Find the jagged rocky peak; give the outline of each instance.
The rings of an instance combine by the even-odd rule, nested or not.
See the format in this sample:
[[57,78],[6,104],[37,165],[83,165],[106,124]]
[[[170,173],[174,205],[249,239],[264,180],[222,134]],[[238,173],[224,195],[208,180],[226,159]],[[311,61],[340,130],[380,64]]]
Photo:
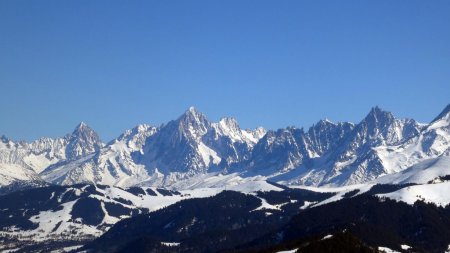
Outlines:
[[139,125],[134,128],[136,132],[140,132],[139,133],[148,131],[149,129],[153,129],[155,128],[151,126],[146,124],[141,124]]
[[276,146],[297,146],[296,144],[296,140],[295,140],[299,135],[303,135],[303,129],[299,129],[291,126],[286,128],[280,129],[276,131],[271,131],[273,130],[268,131],[258,144],[257,143],[258,148],[263,146],[265,150],[270,150]]
[[204,114],[200,112],[195,108],[192,105],[186,112],[177,119],[178,126],[181,131],[186,134],[191,135],[188,137],[193,137],[197,139],[204,135],[210,127],[210,123]]
[[85,122],[81,122],[70,135],[66,136],[68,143],[66,150],[66,159],[75,159],[95,152],[99,150],[104,145],[100,139],[100,138],[96,132],[88,126]]
[[[390,112],[383,110],[377,106],[373,108],[365,118],[359,125],[366,125],[371,131],[371,135],[380,135],[380,133],[383,138],[390,134],[397,134],[399,138],[407,137],[407,138],[411,137],[409,131],[420,127],[418,123],[414,120],[410,119],[398,119]],[[409,130],[407,132],[403,132],[404,128]],[[418,131],[414,131],[414,135],[418,133]]]
[[238,132],[236,131],[240,131],[240,128],[238,123],[235,118],[230,117],[226,117],[221,119],[220,118],[219,125],[222,129],[228,129]]
[[118,142],[123,142],[133,151],[140,151],[143,146],[148,137],[149,137],[155,134],[158,130],[158,128],[147,124],[140,124],[133,128],[125,131],[124,133],[110,143],[111,144]]
[[[70,178],[74,182],[93,181],[107,179],[105,183],[123,182],[130,185],[144,182],[149,184],[170,186],[176,182],[204,173],[223,171],[244,173],[248,171],[253,175],[271,176],[297,169],[283,178],[287,183],[319,185],[329,184],[339,185],[366,182],[382,174],[400,170],[426,158],[431,158],[444,154],[450,154],[450,118],[450,109],[448,105],[435,122],[424,127],[413,120],[396,118],[389,112],[383,110],[377,106],[371,109],[365,118],[356,125],[346,122],[333,122],[326,119],[318,122],[308,129],[289,127],[275,131],[266,131],[262,128],[246,130],[242,129],[234,118],[223,118],[217,122],[209,122],[206,116],[193,107],[189,108],[178,118],[158,127],[140,125],[127,131],[120,137],[104,148],[97,134],[85,123],[80,123],[71,135],[56,139],[45,138],[31,144],[22,145],[18,142],[10,142],[19,148],[12,150],[0,141],[4,153],[3,157],[10,163],[32,168],[38,173],[47,168],[52,169],[58,177],[57,183],[61,182],[59,174],[71,170],[63,178]],[[89,176],[96,175],[95,179]]]
[[308,133],[312,134],[314,133],[328,131],[332,129],[341,128],[346,129],[350,129],[354,127],[354,124],[349,122],[336,122],[338,123],[333,122],[328,119],[324,119],[320,120],[309,128]]
[[249,129],[243,130],[244,137],[247,141],[247,143],[251,143],[251,145],[254,145],[258,143],[260,139],[261,139],[266,135],[267,131],[267,130],[262,127],[257,127],[257,128],[253,130]]
[[118,137],[117,140],[126,140],[132,138],[137,135],[150,135],[154,134],[157,130],[157,127],[154,127],[147,124],[141,124],[131,129],[126,130],[123,134]]
[[319,120],[315,125],[314,123],[314,126],[318,126],[322,127],[326,126],[335,125],[337,124],[333,122],[326,118],[324,119]]
[[[365,143],[367,142],[378,145],[383,143],[386,144],[394,144],[398,143],[402,140],[404,135],[403,130],[405,126],[405,123],[410,124],[415,122],[405,122],[405,121],[396,119],[391,112],[385,111],[377,106],[372,108],[368,114],[356,127],[355,137],[357,142]],[[405,133],[406,135],[410,135],[409,133]]]
[[308,156],[304,140],[305,134],[303,130],[293,127],[289,127],[275,131],[269,130],[254,147],[250,158],[248,170],[266,175],[276,173],[281,171],[285,172],[288,170],[295,168],[301,164],[306,156]]
[[440,114],[434,119],[433,120],[431,123],[433,123],[437,121],[442,120],[450,121],[450,104],[448,104]]
[[395,119],[394,115],[390,112],[383,110],[380,107],[376,106],[372,108],[371,109],[369,113],[365,118],[366,119],[362,120],[370,124],[374,124],[374,126],[379,127],[384,125],[387,123],[391,122]]
[[309,147],[312,150],[319,156],[333,148],[335,148],[341,140],[347,136],[354,128],[354,124],[349,122],[344,122],[334,123],[327,119],[321,120],[317,123],[310,127],[307,133],[307,136]]
[[76,127],[72,133],[71,136],[75,137],[84,138],[93,138],[97,141],[100,139],[95,131],[87,125],[88,124],[84,122],[80,122]]
[[228,136],[231,140],[236,141],[243,141],[242,132],[240,127],[238,123],[234,118],[228,117],[227,118],[223,118],[217,123],[212,123],[212,127],[214,128],[216,134],[215,138],[217,138],[220,136]]
[[267,130],[263,127],[258,127],[252,132],[254,132],[256,136],[260,139],[261,138],[267,133]]
[[450,104],[424,129],[424,130],[421,134],[421,143],[420,143],[422,150],[427,156],[450,155]]
[[246,143],[249,147],[253,147],[267,132],[264,128],[260,127],[253,129],[241,129],[236,119],[232,117],[224,117],[226,118],[221,118],[219,122],[210,124],[215,130],[214,132],[216,140],[220,136],[226,136],[230,138],[233,142]]
[[203,121],[207,120],[206,116],[198,110],[195,107],[191,106],[179,117],[179,120],[186,121]]

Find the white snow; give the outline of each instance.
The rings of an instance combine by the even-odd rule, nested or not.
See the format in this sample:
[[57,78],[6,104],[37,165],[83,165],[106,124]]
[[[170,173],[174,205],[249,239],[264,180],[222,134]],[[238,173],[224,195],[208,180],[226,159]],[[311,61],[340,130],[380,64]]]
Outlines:
[[442,155],[449,155],[450,139],[450,125],[449,114],[444,118],[432,123],[423,130],[419,135],[401,144],[392,146],[381,146],[374,149],[376,152],[387,172],[390,173],[397,172],[407,168],[425,160],[438,157]]
[[367,184],[353,185],[346,187],[341,187],[342,190],[335,195],[329,198],[314,205],[314,206],[318,206],[338,201],[344,198],[344,195],[351,192],[355,190],[358,190],[358,192],[351,196],[356,196],[364,193],[370,190],[374,185],[373,183],[369,183]]
[[448,194],[450,191],[450,182],[444,182],[442,183],[432,184],[416,185],[407,187],[391,193],[376,195],[380,197],[384,197],[401,201],[405,202],[411,205],[418,200],[433,203],[437,205],[444,206],[450,204],[450,194]]
[[208,173],[204,174],[200,174],[194,177],[183,180],[176,182],[170,186],[170,188],[178,190],[204,188],[222,188],[222,190],[232,190],[246,193],[258,191],[282,191],[283,189],[272,184],[267,183],[266,178],[262,176],[248,177],[241,177],[241,174],[237,173],[224,174],[218,173]]
[[259,198],[261,201],[261,205],[255,209],[250,212],[261,210],[281,210],[281,206],[283,205],[272,205],[268,203],[265,199],[261,198]]
[[403,250],[407,250],[413,247],[410,246],[408,245],[401,245],[401,247]]
[[329,239],[333,237],[334,236],[330,234],[325,236],[320,240],[324,240]]
[[230,138],[232,142],[242,143],[246,143],[250,147],[252,147],[265,135],[266,131],[263,127],[259,127],[254,130],[241,130],[237,122],[234,118],[223,118],[217,123],[212,123],[211,126],[216,130],[217,134],[222,136],[226,136]]
[[378,247],[378,250],[382,251],[380,252],[391,253],[402,253],[391,249],[387,247]]
[[432,159],[428,159],[400,172],[380,177],[375,181],[381,184],[400,184],[413,183],[424,184],[429,182],[441,176],[450,175],[450,156],[442,156]]
[[21,182],[25,184],[37,185],[43,182],[43,181],[36,172],[31,169],[30,167],[17,164],[6,164],[0,163],[0,187],[9,185],[14,183]]
[[319,202],[315,201],[311,202],[307,201],[304,201],[304,204],[299,208],[302,209],[306,209],[310,207],[311,206],[315,205],[315,204]]
[[54,250],[50,252],[52,253],[63,253],[70,252],[72,251],[80,248],[84,246],[82,245],[77,245],[75,246],[65,247],[59,250]]
[[14,164],[0,164],[0,186],[12,184],[11,183],[18,180],[31,180],[36,179],[39,177],[38,176],[35,172],[30,169],[25,168],[22,166]]
[[[224,190],[223,188],[202,188],[180,191],[180,195],[164,196],[158,192],[156,188],[150,188],[158,196],[147,195],[137,196],[119,188],[115,187],[108,187],[105,189],[99,188],[95,189],[103,195],[89,195],[90,198],[95,198],[100,200],[104,216],[103,220],[99,226],[84,225],[80,219],[72,219],[71,212],[73,206],[77,200],[65,203],[61,203],[62,209],[57,211],[43,211],[38,214],[31,217],[30,221],[39,225],[36,229],[23,231],[13,227],[11,227],[1,232],[0,235],[4,234],[10,236],[20,235],[23,240],[45,241],[61,238],[77,236],[81,238],[88,236],[99,236],[102,234],[114,224],[121,219],[129,217],[130,216],[124,215],[119,218],[110,216],[105,208],[104,202],[113,202],[118,203],[113,199],[120,198],[131,201],[131,205],[121,203],[127,207],[134,209],[138,207],[147,208],[151,211],[155,211],[184,199],[209,197],[217,194]],[[62,198],[65,194],[73,194],[78,197],[87,187],[81,188],[69,188],[58,197],[61,202]],[[149,188],[142,188],[146,190]]]
[[32,153],[22,159],[29,166],[37,173],[39,173],[49,166],[58,162],[58,159],[54,158],[55,159],[48,159],[44,153],[42,154],[36,155]]
[[299,249],[297,248],[295,249],[283,251],[279,251],[275,253],[294,253]]
[[448,250],[444,252],[446,253],[450,253],[450,245],[448,245],[447,249]]
[[368,184],[353,184],[355,185],[350,185],[338,187],[330,187],[326,186],[320,187],[307,186],[299,185],[291,185],[287,186],[290,188],[297,189],[303,189],[316,192],[327,193],[340,192],[345,191],[349,191],[353,190],[358,189],[367,185]]
[[203,142],[200,142],[198,147],[198,151],[202,158],[206,166],[207,165],[208,166],[212,164],[219,164],[221,160],[221,159],[214,150],[205,145]]

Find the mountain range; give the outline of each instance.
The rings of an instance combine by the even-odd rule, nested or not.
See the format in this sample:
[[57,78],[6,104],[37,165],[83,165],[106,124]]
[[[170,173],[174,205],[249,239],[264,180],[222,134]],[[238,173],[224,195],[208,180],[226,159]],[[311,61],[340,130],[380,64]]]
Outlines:
[[328,120],[321,120],[308,129],[292,127],[268,131],[260,127],[252,130],[242,129],[234,118],[224,118],[217,122],[210,122],[204,114],[191,107],[177,119],[157,127],[146,125],[139,125],[106,144],[102,142],[96,132],[83,122],[78,125],[72,133],[60,138],[42,138],[32,142],[13,141],[2,135],[0,143],[0,185],[4,191],[45,184],[69,185],[83,183],[126,187],[137,186],[170,188],[179,190],[192,188],[206,182],[208,178],[215,178],[214,182],[221,185],[234,184],[236,180],[264,179],[286,185],[327,186],[342,186],[370,182],[383,175],[401,171],[425,160],[450,154],[450,104],[430,124],[421,124],[412,119],[399,119],[389,112],[374,106],[362,121],[356,124],[348,122],[334,123]]
[[14,141],[2,135],[0,145],[0,251],[13,252],[334,252],[445,252],[450,244],[449,232],[450,188],[450,104],[427,125],[411,119],[398,119],[391,113],[374,106],[360,123],[320,121],[307,129],[292,127],[277,130],[241,129],[234,118],[226,118],[211,123],[205,115],[191,107],[177,119],[157,127],[141,124],[105,144],[86,123],[80,123],[73,132],[61,138],[42,138],[32,142]]

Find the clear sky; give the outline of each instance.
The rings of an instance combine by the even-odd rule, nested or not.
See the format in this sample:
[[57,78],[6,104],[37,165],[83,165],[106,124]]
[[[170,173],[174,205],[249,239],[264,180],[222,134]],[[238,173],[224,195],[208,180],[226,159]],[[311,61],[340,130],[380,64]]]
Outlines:
[[104,141],[109,141],[127,129],[141,123],[157,125],[176,118],[192,105],[207,115],[210,120],[217,120],[223,116],[234,116],[244,128],[263,126],[271,130],[287,126],[308,127],[320,119],[359,122],[375,104],[401,117],[411,117],[423,122],[431,121],[450,101],[450,1],[399,0],[395,1],[334,1],[265,1],[259,0],[195,1],[96,1],[92,0],[70,1],[35,1],[1,0],[0,6],[0,133],[14,139],[32,140],[42,136],[57,137],[72,131],[78,122],[85,121],[98,132]]

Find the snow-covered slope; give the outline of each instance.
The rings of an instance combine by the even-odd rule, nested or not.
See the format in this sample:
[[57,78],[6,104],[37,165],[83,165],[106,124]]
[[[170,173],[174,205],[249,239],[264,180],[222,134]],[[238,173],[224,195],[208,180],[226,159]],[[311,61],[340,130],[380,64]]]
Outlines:
[[41,173],[41,177],[45,180],[56,184],[69,185],[79,183],[92,183],[125,187],[137,184],[151,178],[143,165],[136,164],[133,160],[132,155],[133,152],[141,152],[143,144],[148,137],[156,133],[158,129],[147,125],[140,125],[127,131],[119,137],[95,153],[73,160],[66,162],[62,162],[49,167]]
[[[286,185],[333,186],[349,185],[370,182],[381,176],[398,172],[428,159],[450,155],[450,105],[429,124],[421,124],[411,119],[398,119],[391,113],[374,106],[362,121],[356,125],[348,122],[334,123],[328,120],[321,120],[306,131],[300,128],[292,127],[267,132],[261,128],[253,130],[242,130],[234,118],[224,118],[217,122],[210,122],[202,113],[191,107],[177,119],[157,128],[146,125],[137,126],[104,146],[95,133],[82,122],[72,134],[60,139],[41,139],[30,144],[20,142],[16,143],[4,138],[0,144],[0,168],[10,165],[16,166],[0,170],[4,186],[16,180],[34,180],[40,178],[48,182],[67,185],[78,183],[97,183],[126,187],[134,185],[175,188],[179,189],[183,186],[200,185],[210,177],[215,180],[218,175],[237,176],[236,180],[228,180],[216,182],[221,185],[246,178],[260,177]],[[12,171],[17,171],[17,179],[14,178]]]
[[337,150],[328,156],[334,158],[330,163],[326,163],[324,167],[326,173],[321,184],[330,183],[339,185],[361,183],[370,181],[383,174],[391,172],[381,164],[378,156],[374,153],[373,148],[380,146],[389,145],[400,143],[418,134],[420,130],[420,125],[413,120],[397,119],[389,112],[384,111],[375,106],[362,122],[357,125],[353,131],[339,147]]
[[18,181],[28,181],[33,182],[42,181],[38,174],[50,166],[62,161],[75,160],[98,151],[104,145],[100,140],[96,133],[84,123],[80,123],[71,134],[69,134],[62,138],[50,139],[52,138],[42,138],[29,143],[23,141],[15,142],[3,136],[0,140],[0,186],[5,186]]
[[222,119],[217,123],[210,123],[206,117],[191,106],[180,118],[158,128],[142,125],[127,131],[121,136],[94,154],[88,155],[72,161],[59,163],[51,166],[41,173],[42,178],[49,182],[66,185],[78,183],[96,183],[126,187],[137,185],[143,186],[170,187],[181,180],[196,180],[196,178],[208,175],[216,175],[221,171],[226,170],[231,163],[238,163],[247,159],[254,145],[265,133],[264,129],[260,128],[253,130],[241,130],[235,119],[229,118]]
[[69,244],[78,245],[101,235],[118,221],[136,214],[154,211],[168,206],[185,199],[196,198],[203,198],[213,196],[225,190],[237,191],[252,194],[259,191],[282,191],[283,189],[263,181],[256,180],[225,188],[221,187],[215,188],[205,188],[197,187],[191,190],[171,191],[163,189],[144,187],[136,187],[125,189],[116,187],[96,185],[50,186],[21,192],[17,192],[1,197],[0,208],[0,251],[5,250],[1,247],[18,247],[23,249],[28,245],[51,243],[55,247],[59,241]]
[[301,188],[313,191],[321,192],[325,191],[336,192],[336,194],[328,199],[314,205],[315,206],[323,205],[332,202],[338,201],[349,196],[353,197],[367,192],[378,185],[379,189],[384,188],[382,193],[376,195],[379,196],[405,202],[409,204],[413,204],[417,201],[423,201],[443,206],[450,204],[450,197],[448,193],[450,189],[450,156],[441,156],[441,157],[425,160],[402,171],[379,177],[375,180],[366,184],[352,185],[335,188],[319,188],[299,186],[294,186],[294,188]]
[[[0,209],[0,219],[7,219],[11,222],[2,223],[0,234],[0,244],[6,247],[9,241],[20,242],[20,248],[39,243],[44,244],[48,242],[56,245],[58,241],[76,245],[101,235],[118,221],[136,214],[156,210],[184,199],[195,197],[209,197],[218,192],[207,189],[198,189],[194,191],[174,192],[152,188],[136,188],[127,191],[119,188],[89,185],[76,185],[68,187],[49,187],[37,189],[32,193],[23,191],[23,194],[33,195],[33,200],[25,201],[17,201],[17,204],[3,204],[6,208]],[[5,197],[5,200],[20,197],[21,191]],[[30,198],[29,195],[22,198]]]
[[[121,219],[131,216],[133,212],[139,213],[153,211],[168,206],[181,200],[196,197],[196,198],[212,196],[220,192],[220,189],[200,189],[178,192],[163,191],[155,188],[138,188],[133,191],[127,191],[120,188],[90,185],[77,185],[69,187],[57,188],[52,192],[49,192],[48,201],[52,203],[47,210],[42,210],[27,219],[37,225],[32,229],[20,229],[20,233],[25,237],[29,237],[35,240],[43,240],[62,236],[66,235],[69,236],[75,232],[79,236],[99,236],[108,228]],[[80,217],[75,213],[77,208],[92,208],[92,206],[88,207],[82,207],[76,205],[84,205],[84,202],[92,202],[91,205],[99,205],[101,219],[97,217],[97,222],[88,222],[89,213],[84,214]],[[18,228],[13,227],[3,228],[4,234],[13,235]],[[115,215],[114,208],[119,209],[123,209],[123,215]]]
[[34,183],[42,181],[42,180],[36,172],[26,167],[23,167],[19,165],[13,164],[0,164],[0,186],[9,186],[15,183],[26,183],[24,184]]
[[332,135],[335,142],[330,142],[332,147],[321,152],[315,152],[316,155],[303,161],[292,170],[284,174],[275,176],[273,179],[281,183],[319,186],[320,185],[336,186],[362,183],[372,181],[381,175],[398,171],[384,166],[381,160],[374,149],[378,147],[400,144],[419,134],[422,126],[413,120],[405,119],[397,119],[389,112],[384,111],[375,106],[369,113],[359,124],[353,126],[347,123],[346,131],[339,129],[338,134]]
[[400,172],[387,175],[381,177],[376,180],[377,183],[386,184],[407,184],[411,183],[420,184],[426,184],[432,182],[439,182],[441,177],[450,176],[450,156],[443,156],[435,158],[428,159],[412,166]]
[[[337,147],[337,146],[354,128],[353,124],[349,123],[333,123],[327,120],[321,120],[306,132],[302,129],[290,127],[276,131],[269,131],[255,146],[250,158],[247,162],[246,166],[249,171],[255,174],[261,174],[269,176],[285,173],[326,154]],[[242,167],[241,164],[235,167]]]
[[437,157],[444,155],[450,155],[450,105],[449,105],[428,125],[424,127],[420,134],[409,139],[405,142],[398,145],[392,145],[377,147],[376,152],[382,162],[383,166],[393,171],[399,171],[424,160]]
[[403,188],[397,191],[385,194],[379,194],[378,196],[397,200],[405,202],[409,204],[413,204],[417,201],[423,201],[429,203],[433,203],[439,206],[443,206],[444,207],[450,204],[450,195],[448,194],[450,191],[450,182],[443,182],[441,183],[431,184],[415,185]]
[[228,118],[223,119],[218,123],[210,123],[206,117],[191,106],[182,116],[162,127],[159,132],[147,140],[143,148],[143,153],[137,158],[137,162],[145,165],[148,170],[153,172],[157,170],[165,175],[170,175],[171,180],[177,180],[201,173],[205,173],[215,168],[225,168],[230,164],[244,160],[249,154],[258,139],[264,134],[264,130],[258,129],[253,131],[241,130],[237,123],[234,119]]
[[450,191],[450,156],[442,156],[435,158],[429,159],[414,165],[400,172],[384,176],[377,179],[374,183],[383,184],[392,184],[403,185],[408,184],[409,186],[396,191],[384,194],[380,194],[377,196],[394,199],[411,204],[419,200],[443,206],[450,204],[450,195],[448,194]]

